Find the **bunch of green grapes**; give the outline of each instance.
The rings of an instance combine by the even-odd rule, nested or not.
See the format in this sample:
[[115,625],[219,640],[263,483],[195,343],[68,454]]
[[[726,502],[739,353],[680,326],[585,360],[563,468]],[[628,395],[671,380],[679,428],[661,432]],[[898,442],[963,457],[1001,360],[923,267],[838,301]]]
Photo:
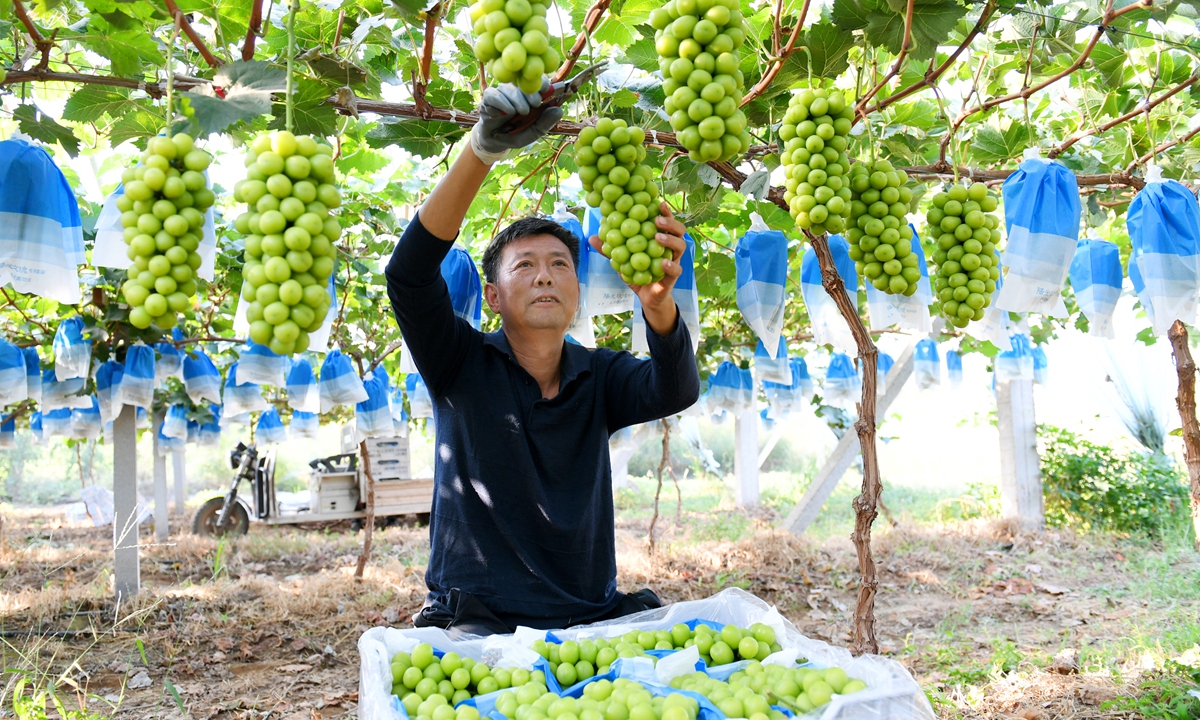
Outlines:
[[976,182],[968,185],[956,184],[934,196],[927,217],[931,236],[936,238],[938,248],[932,256],[937,272],[933,280],[933,289],[941,304],[943,315],[957,327],[965,327],[970,321],[984,319],[984,309],[990,305],[992,294],[1000,277],[999,259],[997,249],[1001,236],[999,228],[1000,222],[994,212],[998,206],[998,198],[982,183]]
[[180,132],[173,137],[155,137],[150,140],[139,164],[122,174],[124,193],[117,198],[128,256],[134,262],[121,289],[123,298],[130,307],[129,322],[138,329],[147,329],[152,323],[164,331],[178,322],[178,314],[187,311],[197,290],[195,274],[202,261],[197,251],[205,220],[205,212],[216,199],[204,174],[212,159],[206,151],[194,147],[194,138]]
[[517,669],[492,668],[485,664],[452,652],[447,652],[440,658],[435,657],[432,646],[422,642],[411,653],[399,652],[391,660],[392,691],[405,706],[410,718],[424,716],[439,720],[451,720],[455,716],[435,709],[442,706],[450,707],[477,695],[482,695],[511,687],[520,687],[530,684],[545,689],[545,678],[543,672]]
[[818,88],[797,93],[792,96],[779,131],[779,139],[782,147],[781,160],[785,170],[785,199],[798,227],[816,234],[843,232],[849,215],[852,196],[846,177],[851,164],[845,152],[854,111],[841,92]]
[[510,720],[539,720],[577,718],[581,720],[695,720],[699,712],[699,704],[695,699],[682,693],[670,693],[665,696],[654,696],[643,684],[627,679],[608,680],[601,679],[584,686],[581,698],[560,697],[552,693],[537,694],[535,690],[527,687],[517,691],[502,694],[497,698],[496,710]]
[[787,668],[776,665],[765,666],[753,661],[743,670],[732,674],[726,683],[699,672],[678,677],[671,682],[672,688],[699,693],[708,698],[729,718],[749,718],[753,720],[784,720],[785,714],[770,706],[779,705],[801,715],[823,706],[829,702],[834,694],[846,695],[865,690],[868,685],[862,681],[850,678],[842,668],[817,669],[807,668]]
[[564,688],[598,674],[605,674],[616,659],[644,656],[646,648],[638,642],[638,633],[632,632],[623,637],[610,640],[602,638],[579,641],[569,640],[562,643],[548,643],[543,640],[534,641],[532,649],[548,661],[552,671]]
[[857,271],[878,290],[892,294],[911,296],[915,293],[921,276],[917,255],[911,250],[912,230],[906,220],[913,197],[912,189],[906,186],[907,174],[896,170],[888,160],[878,160],[873,163],[863,162],[852,164],[848,178],[853,196],[850,208],[849,228],[845,234],[850,244],[849,255],[856,263]]
[[236,230],[246,234],[242,297],[248,304],[249,338],[283,356],[307,349],[310,335],[322,325],[331,302],[326,286],[333,271],[336,251],[332,243],[342,234],[340,223],[329,212],[341,205],[341,196],[335,184],[332,148],[308,136],[297,137],[287,131],[278,131],[255,138],[246,157],[247,178],[235,184],[234,198],[250,207],[235,220]]
[[664,106],[681,145],[689,151],[689,157],[696,162],[728,160],[748,150],[750,141],[745,114],[740,109],[744,87],[739,51],[746,37],[738,0],[669,0],[664,7],[651,11],[650,20],[655,30],[656,46],[666,99]]
[[603,217],[598,234],[603,244],[601,251],[625,281],[635,285],[645,285],[663,277],[662,260],[672,258],[672,252],[655,241],[657,230],[654,220],[659,216],[659,188],[654,184],[652,169],[643,163],[647,154],[644,146],[645,132],[640,128],[627,126],[624,120],[601,118],[594,128],[583,128],[575,145],[575,159],[589,206],[599,208]]
[[547,5],[540,2],[531,3],[527,0],[478,0],[469,9],[476,37],[474,48],[478,59],[486,64],[487,73],[496,83],[516,83],[523,92],[532,93],[540,91],[544,74],[552,74],[558,70],[561,60],[560,55],[550,44],[549,28],[546,20]]

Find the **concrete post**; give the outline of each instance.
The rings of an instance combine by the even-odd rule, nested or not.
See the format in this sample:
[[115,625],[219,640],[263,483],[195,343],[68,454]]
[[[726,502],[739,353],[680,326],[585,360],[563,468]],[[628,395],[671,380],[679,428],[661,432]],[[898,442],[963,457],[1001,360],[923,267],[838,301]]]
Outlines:
[[759,501],[758,460],[759,455],[758,440],[758,414],[752,406],[735,417],[735,473],[737,480],[737,501],[739,505],[748,506],[757,505]]
[[113,456],[114,516],[113,526],[114,538],[114,564],[115,590],[118,603],[137,594],[140,583],[138,554],[137,457],[136,411],[134,407],[125,405],[115,419],[113,432],[114,442]]
[[1043,529],[1045,525],[1043,493],[1038,453],[1032,380],[1014,380],[996,383],[997,414],[1000,438],[1001,490],[1002,511],[1005,517],[1017,518],[1025,529]]
[[159,434],[165,415],[162,410],[154,413],[152,428],[153,437],[152,448],[153,459],[154,503],[154,515],[155,535],[157,542],[166,542],[169,538],[169,499],[166,472],[166,457],[161,453]]
[[174,492],[175,499],[174,501],[176,513],[186,513],[186,471],[185,450],[180,450],[172,454],[173,466]]

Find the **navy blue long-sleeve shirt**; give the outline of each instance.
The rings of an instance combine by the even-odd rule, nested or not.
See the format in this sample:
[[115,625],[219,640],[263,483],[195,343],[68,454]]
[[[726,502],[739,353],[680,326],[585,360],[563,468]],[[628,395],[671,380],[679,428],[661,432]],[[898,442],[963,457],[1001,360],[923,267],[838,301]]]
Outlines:
[[502,330],[484,334],[456,315],[439,265],[453,244],[434,237],[415,216],[395,248],[386,270],[389,297],[408,349],[432,396],[436,428],[435,489],[430,522],[431,555],[425,578],[433,599],[445,602],[452,587],[471,594],[511,627],[522,625],[547,628],[587,622],[610,612],[621,598],[617,591],[609,435],[624,427],[668,416],[690,407],[699,395],[699,379],[688,331],[682,321],[665,337],[646,327],[651,357],[647,360],[607,349],[590,350],[564,341],[559,394],[543,400],[538,383],[517,362]]

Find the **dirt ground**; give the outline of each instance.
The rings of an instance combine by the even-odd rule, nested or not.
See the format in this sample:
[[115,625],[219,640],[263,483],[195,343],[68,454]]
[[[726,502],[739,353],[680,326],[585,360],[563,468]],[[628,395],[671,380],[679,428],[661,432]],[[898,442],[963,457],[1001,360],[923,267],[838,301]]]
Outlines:
[[[376,533],[376,551],[361,583],[352,579],[361,536],[341,526],[305,530],[255,527],[234,545],[181,534],[160,545],[143,533],[142,593],[124,607],[114,607],[111,589],[111,529],[68,526],[60,517],[20,511],[7,519],[0,542],[0,620],[7,688],[23,672],[42,688],[53,684],[66,704],[116,718],[152,718],[324,720],[355,716],[358,679],[357,637],[374,625],[406,626],[423,599],[427,532],[418,528],[393,527]],[[944,718],[1132,718],[1144,715],[1112,707],[1133,694],[1152,664],[1136,648],[1200,628],[1200,556],[1186,557],[1156,571],[1150,547],[1141,561],[1124,544],[1061,532],[1019,534],[1001,522],[970,521],[955,525],[889,527],[879,522],[874,547],[880,570],[877,623],[882,651],[910,667]],[[670,524],[655,556],[646,554],[645,527],[626,523],[618,528],[620,587],[650,587],[668,602],[703,597],[736,585],[774,604],[808,636],[847,646],[859,570],[849,540],[807,541],[770,529],[770,517],[760,516],[754,536],[737,542],[690,542]],[[12,699],[0,698],[1,718]]]

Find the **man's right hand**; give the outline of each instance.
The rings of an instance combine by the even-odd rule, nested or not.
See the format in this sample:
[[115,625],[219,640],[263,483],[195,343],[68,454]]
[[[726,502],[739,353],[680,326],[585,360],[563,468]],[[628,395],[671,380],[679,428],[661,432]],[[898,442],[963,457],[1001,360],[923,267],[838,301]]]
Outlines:
[[[477,157],[486,164],[491,165],[507,156],[509,150],[526,147],[545,135],[556,125],[563,115],[562,107],[548,107],[533,125],[517,133],[502,134],[497,131],[518,116],[527,115],[540,106],[542,101],[540,93],[524,93],[514,84],[503,84],[485,89],[479,110],[480,119],[471,131],[471,146]],[[543,80],[543,91],[549,88],[549,80]]]

